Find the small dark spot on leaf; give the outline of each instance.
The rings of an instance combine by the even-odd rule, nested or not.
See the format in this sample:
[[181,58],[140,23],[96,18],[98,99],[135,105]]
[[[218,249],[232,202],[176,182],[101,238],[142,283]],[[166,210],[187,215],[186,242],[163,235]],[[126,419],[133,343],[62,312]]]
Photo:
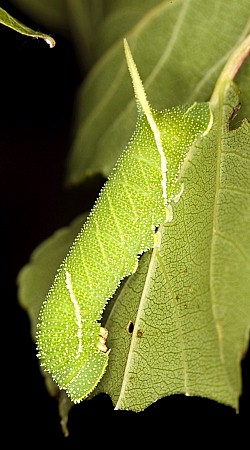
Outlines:
[[237,115],[241,107],[241,106],[240,102],[233,110],[229,118],[228,123],[228,128],[231,129],[232,122]]
[[127,330],[128,334],[132,334],[134,329],[134,323],[131,321],[130,320],[127,326]]
[[143,336],[143,332],[139,329],[136,334],[137,337],[140,338]]

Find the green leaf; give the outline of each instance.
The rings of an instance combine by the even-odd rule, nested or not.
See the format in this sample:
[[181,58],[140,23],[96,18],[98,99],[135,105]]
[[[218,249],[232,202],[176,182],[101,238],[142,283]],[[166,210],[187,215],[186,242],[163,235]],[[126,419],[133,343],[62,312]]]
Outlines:
[[40,32],[32,30],[32,29],[26,26],[14,18],[1,8],[0,9],[0,23],[18,32],[18,33],[26,35],[35,38],[41,38],[45,40],[45,41],[51,48],[55,46],[55,42],[53,38],[50,36]]
[[[98,172],[107,176],[131,136],[136,118],[136,112],[123,55],[121,37],[127,37],[134,57],[138,65],[150,103],[158,110],[176,105],[208,100],[220,71],[232,50],[250,31],[249,9],[249,0],[222,2],[211,0],[202,3],[198,0],[183,0],[171,2],[167,1],[157,2],[142,2],[142,6],[133,7],[130,15],[122,2],[112,3],[104,19],[104,23],[96,30],[97,36],[96,47],[100,49],[100,58],[96,63],[81,87],[78,98],[77,117],[75,125],[75,135],[68,163],[68,182],[75,184],[82,182],[84,178]],[[246,104],[249,114],[249,105],[243,101],[243,116],[249,116],[244,109]],[[246,74],[247,67],[241,70]],[[237,21],[231,18],[237,16]]]

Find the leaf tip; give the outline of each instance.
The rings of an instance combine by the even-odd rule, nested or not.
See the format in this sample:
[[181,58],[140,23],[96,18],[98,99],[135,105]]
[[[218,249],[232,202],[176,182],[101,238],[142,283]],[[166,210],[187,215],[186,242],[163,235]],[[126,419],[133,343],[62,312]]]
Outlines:
[[46,36],[45,38],[44,36],[44,40],[49,46],[51,48],[55,47],[56,43],[54,39],[50,36]]

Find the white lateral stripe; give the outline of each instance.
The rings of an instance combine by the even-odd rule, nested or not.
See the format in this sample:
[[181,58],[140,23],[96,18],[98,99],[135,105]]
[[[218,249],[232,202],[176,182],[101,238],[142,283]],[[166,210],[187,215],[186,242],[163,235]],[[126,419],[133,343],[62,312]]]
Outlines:
[[147,119],[153,132],[156,143],[157,148],[161,158],[161,163],[162,183],[162,188],[164,201],[164,205],[167,206],[168,202],[167,201],[167,161],[164,152],[161,140],[160,132],[156,124],[152,115],[148,115],[147,113]]
[[71,274],[67,271],[66,272],[66,286],[69,292],[70,296],[70,298],[74,306],[75,310],[77,329],[78,327],[77,336],[79,341],[78,344],[78,353],[82,352],[82,321],[80,309],[77,301],[74,294],[73,289],[71,278]]

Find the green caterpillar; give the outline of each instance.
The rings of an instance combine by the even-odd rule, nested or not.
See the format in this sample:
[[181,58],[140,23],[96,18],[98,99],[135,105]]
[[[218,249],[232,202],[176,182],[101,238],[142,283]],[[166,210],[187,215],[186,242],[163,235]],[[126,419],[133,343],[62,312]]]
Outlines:
[[135,132],[112,172],[81,231],[59,269],[54,282],[42,307],[39,317],[37,335],[38,355],[45,370],[49,371],[60,388],[65,389],[71,400],[76,403],[87,397],[101,379],[108,363],[109,351],[106,346],[107,330],[100,326],[100,320],[107,301],[112,297],[122,279],[136,271],[139,255],[156,245],[155,230],[163,222],[172,220],[172,205],[178,201],[183,191],[183,185],[178,178],[184,161],[192,145],[197,138],[206,134],[211,127],[212,119],[208,102],[177,107],[161,112],[153,111],[150,107],[128,45],[125,40],[125,52],[139,110],[139,117]]

